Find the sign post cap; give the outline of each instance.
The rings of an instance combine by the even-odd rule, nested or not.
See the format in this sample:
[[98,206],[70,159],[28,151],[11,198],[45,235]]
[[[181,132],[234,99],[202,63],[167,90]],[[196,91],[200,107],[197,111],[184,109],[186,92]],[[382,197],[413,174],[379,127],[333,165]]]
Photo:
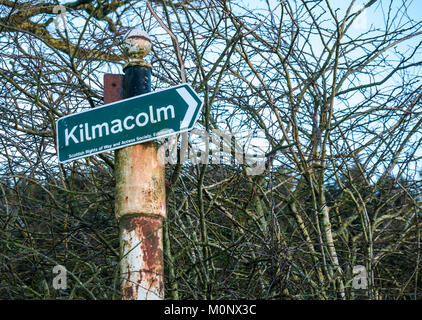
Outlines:
[[148,33],[144,30],[140,28],[134,28],[129,31],[125,37],[124,42],[124,51],[128,59],[127,63],[125,64],[124,69],[128,67],[137,65],[144,66],[151,68],[151,66],[143,60],[149,53],[152,45],[150,37]]

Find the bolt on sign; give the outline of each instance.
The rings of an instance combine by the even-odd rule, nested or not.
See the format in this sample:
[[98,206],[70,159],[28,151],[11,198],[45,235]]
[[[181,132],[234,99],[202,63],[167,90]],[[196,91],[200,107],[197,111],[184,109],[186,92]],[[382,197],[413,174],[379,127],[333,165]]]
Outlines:
[[60,163],[66,162],[107,151],[164,137],[192,129],[198,118],[203,102],[190,85],[184,84],[141,95],[116,102],[92,109],[65,116],[57,120],[56,127],[58,158]]

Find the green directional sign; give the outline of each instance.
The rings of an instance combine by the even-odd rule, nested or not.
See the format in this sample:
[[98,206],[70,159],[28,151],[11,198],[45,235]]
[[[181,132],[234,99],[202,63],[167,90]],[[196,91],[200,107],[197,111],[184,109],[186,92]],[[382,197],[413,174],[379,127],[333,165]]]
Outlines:
[[189,84],[184,84],[177,86],[130,98],[78,113],[62,117],[56,122],[57,140],[57,146],[59,162],[65,162],[107,151],[167,136],[192,129],[199,116],[203,102]]

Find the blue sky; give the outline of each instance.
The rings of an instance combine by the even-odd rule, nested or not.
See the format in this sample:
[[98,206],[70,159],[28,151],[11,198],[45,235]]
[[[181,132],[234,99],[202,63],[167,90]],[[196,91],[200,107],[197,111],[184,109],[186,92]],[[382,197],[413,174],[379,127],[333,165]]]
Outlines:
[[[349,31],[349,35],[353,37],[365,32],[370,29],[384,31],[386,22],[384,18],[387,12],[391,0],[380,0],[362,14]],[[414,0],[412,1],[404,1],[407,7],[406,12],[414,21],[422,21],[422,0]],[[260,9],[267,11],[267,2],[263,0],[258,1],[245,1],[239,6],[235,6],[236,10],[242,11],[241,7],[245,7],[253,13],[260,13]],[[346,0],[329,0],[330,4],[340,17],[344,16],[346,9],[352,1]],[[394,49],[401,53],[411,49],[422,40],[422,35],[401,43]],[[356,0],[352,11],[355,11],[369,1]],[[321,44],[316,37],[312,42],[313,49],[320,47],[322,48]],[[348,100],[349,103],[359,104],[359,96],[357,95]],[[269,0],[271,9],[275,7],[281,2],[278,0]],[[401,0],[394,0],[392,3],[395,8],[403,3]],[[121,73],[121,67],[116,66],[113,72],[117,73]],[[364,83],[370,79],[363,76],[359,80]],[[422,60],[421,54],[415,56],[414,60]],[[415,74],[420,74],[421,71],[420,67],[414,70]],[[342,109],[342,105],[337,101],[336,106]],[[295,1],[291,0],[288,2],[294,7]],[[76,18],[81,20],[81,27],[84,23],[82,18]],[[211,52],[207,58],[210,59],[213,54]],[[70,1],[60,1],[64,4]],[[391,54],[395,54],[394,50],[391,50]],[[360,52],[356,50],[356,56]],[[400,20],[395,22],[400,24]],[[256,20],[251,23],[256,23]],[[326,23],[333,23],[329,21]],[[163,34],[167,36],[165,32]],[[256,79],[252,81],[256,82]]]

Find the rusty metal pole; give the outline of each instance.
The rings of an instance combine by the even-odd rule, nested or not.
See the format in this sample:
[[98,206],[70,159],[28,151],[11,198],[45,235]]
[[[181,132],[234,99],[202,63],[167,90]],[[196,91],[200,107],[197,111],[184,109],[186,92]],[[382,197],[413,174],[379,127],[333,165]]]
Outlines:
[[[117,150],[115,154],[115,167],[116,189],[115,212],[120,228],[120,244],[121,260],[120,265],[122,295],[124,300],[159,300],[164,298],[163,268],[163,239],[162,232],[163,220],[166,215],[165,180],[163,162],[158,158],[156,142],[147,142]],[[150,52],[151,42],[148,35],[143,30],[135,29],[128,34],[125,40],[125,50],[129,59],[124,68],[123,89],[123,97],[127,98],[150,92],[151,88],[151,66],[142,60]]]

